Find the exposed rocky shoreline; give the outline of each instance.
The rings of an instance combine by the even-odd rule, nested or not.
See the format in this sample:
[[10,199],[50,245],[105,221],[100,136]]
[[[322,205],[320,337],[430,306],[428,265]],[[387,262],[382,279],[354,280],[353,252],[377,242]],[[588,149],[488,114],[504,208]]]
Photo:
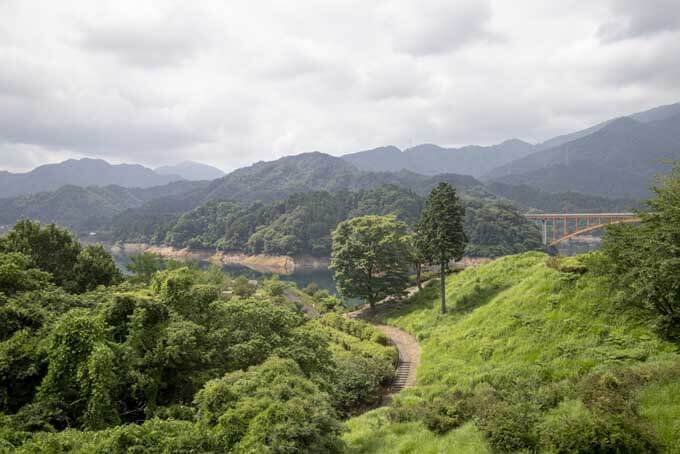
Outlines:
[[167,246],[153,246],[141,243],[124,243],[126,244],[111,246],[111,252],[115,254],[136,254],[146,252],[156,254],[165,258],[176,260],[196,260],[208,262],[218,266],[236,265],[243,266],[259,272],[289,275],[297,271],[309,271],[329,268],[330,258],[306,256],[295,257],[284,255],[276,256],[260,254],[256,255],[251,255],[240,253],[229,253],[213,250],[180,249]]

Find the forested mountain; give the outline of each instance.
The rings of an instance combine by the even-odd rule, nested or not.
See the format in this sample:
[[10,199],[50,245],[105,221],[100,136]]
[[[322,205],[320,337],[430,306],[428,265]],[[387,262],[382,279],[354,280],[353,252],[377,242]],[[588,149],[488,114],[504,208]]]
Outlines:
[[22,218],[37,220],[48,223],[54,223],[72,228],[80,233],[101,227],[102,223],[107,223],[114,216],[128,209],[141,206],[145,203],[160,197],[176,196],[198,188],[206,183],[179,181],[170,184],[148,188],[126,188],[114,185],[103,187],[94,186],[85,188],[71,185],[63,186],[55,191],[39,193],[4,199],[0,199],[0,225],[9,225]]
[[[213,181],[208,188],[203,191],[202,197],[204,201],[228,199],[243,202],[280,200],[293,193],[324,190],[331,192],[342,190],[361,190],[385,184],[395,184],[421,193],[428,192],[436,182],[432,178],[406,171],[393,173],[385,172],[365,172],[342,159],[318,152],[311,152],[281,158],[275,161],[261,162],[236,170],[223,178]],[[481,182],[467,175],[439,175],[437,182],[443,178],[461,190],[484,186]]]
[[[561,135],[550,139],[536,145],[536,151],[540,151],[554,148],[566,143],[589,135],[603,128],[619,118],[607,120],[585,129],[572,133]],[[630,114],[625,116],[632,118],[638,122],[645,123],[662,120],[680,114],[680,102],[675,104],[660,106],[646,111]]]
[[444,173],[452,173],[470,175],[477,177],[482,175],[502,164],[507,163],[525,156],[535,151],[533,145],[517,139],[512,139],[496,145],[488,146],[467,146],[459,148],[446,148],[431,144],[423,144],[402,151],[398,148],[393,146],[378,148],[345,155],[341,157],[363,171],[398,171],[403,169],[426,175],[434,175]]
[[29,172],[21,173],[0,172],[0,196],[4,198],[55,190],[65,185],[73,185],[82,187],[116,185],[124,187],[135,187],[144,188],[162,185],[183,179],[176,175],[160,175],[149,169],[140,165],[123,164],[117,165],[112,165],[103,160],[97,159],[72,159],[60,163],[40,166]]
[[225,176],[224,172],[217,168],[209,165],[191,161],[185,161],[174,165],[162,166],[153,170],[158,174],[163,175],[177,175],[184,179],[192,181],[213,180]]
[[537,188],[525,185],[510,185],[498,182],[490,182],[486,187],[496,195],[510,200],[525,210],[536,210],[544,212],[626,212],[641,208],[641,200],[627,198],[619,198],[615,199],[606,197],[575,192],[550,193]]
[[[216,248],[224,251],[252,254],[329,256],[331,246],[331,233],[340,221],[363,215],[392,215],[412,226],[417,222],[424,204],[424,197],[393,184],[356,192],[342,191],[332,193],[322,191],[293,194],[285,200],[265,204],[257,202],[247,206],[228,201],[211,201],[178,217],[158,215],[131,220],[124,214],[117,219],[110,234],[111,240],[165,244],[181,248]],[[466,209],[465,228],[469,238],[468,255],[490,257],[540,248],[540,238],[537,228],[527,220],[511,205],[495,199],[464,196]]]
[[525,184],[551,192],[575,191],[612,197],[626,197],[643,198],[648,195],[655,175],[666,173],[670,168],[668,161],[680,159],[680,114],[660,120],[645,123],[626,117],[618,119],[589,135],[554,148],[538,152],[498,168],[486,175],[487,179],[512,184]]

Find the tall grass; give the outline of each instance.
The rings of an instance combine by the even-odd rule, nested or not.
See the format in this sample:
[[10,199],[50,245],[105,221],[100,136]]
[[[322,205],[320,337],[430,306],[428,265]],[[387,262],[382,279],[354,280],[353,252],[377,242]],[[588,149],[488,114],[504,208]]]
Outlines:
[[[603,279],[585,271],[585,266],[578,266],[578,272],[563,272],[575,268],[558,266],[541,253],[529,253],[500,259],[478,268],[468,269],[448,279],[446,289],[450,310],[446,315],[438,314],[437,285],[431,285],[409,302],[396,305],[382,313],[382,321],[404,328],[420,340],[422,355],[417,387],[402,394],[394,402],[395,411],[420,406],[437,409],[437,401],[457,393],[466,396],[484,395],[495,396],[490,401],[477,397],[468,399],[474,415],[464,424],[439,437],[426,428],[421,413],[411,411],[418,416],[409,418],[389,417],[390,409],[368,414],[348,422],[347,443],[357,452],[424,452],[410,446],[429,446],[435,453],[445,443],[454,452],[464,451],[473,438],[478,452],[491,439],[495,448],[513,445],[506,440],[494,440],[493,432],[506,429],[483,422],[484,406],[502,404],[508,411],[510,423],[529,421],[525,442],[538,448],[542,440],[555,441],[550,437],[542,437],[539,426],[546,414],[567,399],[584,399],[581,384],[611,371],[623,383],[635,383],[635,392],[641,393],[640,408],[644,418],[637,417],[633,406],[631,419],[636,425],[641,418],[649,422],[662,449],[674,452],[671,443],[679,435],[667,435],[677,428],[678,402],[672,402],[669,408],[661,408],[664,393],[677,392],[677,381],[662,385],[657,383],[663,371],[678,371],[677,346],[659,339],[644,315],[619,303]],[[486,438],[481,436],[480,427],[485,430]]]

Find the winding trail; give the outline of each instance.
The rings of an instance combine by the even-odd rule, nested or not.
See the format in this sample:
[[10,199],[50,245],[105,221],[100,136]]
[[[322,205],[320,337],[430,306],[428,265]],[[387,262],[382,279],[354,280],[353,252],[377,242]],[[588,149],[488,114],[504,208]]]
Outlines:
[[[345,314],[349,319],[361,319],[372,324],[389,338],[393,345],[397,348],[399,356],[394,378],[390,386],[385,389],[381,405],[385,405],[389,403],[394,395],[405,389],[415,385],[417,377],[417,369],[420,363],[420,347],[416,338],[406,331],[396,327],[377,323],[369,308],[363,307],[364,308]],[[406,298],[411,297],[419,290],[415,287],[408,289]],[[386,303],[393,302],[393,299],[388,299],[381,302],[376,305],[376,312],[380,311],[380,306]]]

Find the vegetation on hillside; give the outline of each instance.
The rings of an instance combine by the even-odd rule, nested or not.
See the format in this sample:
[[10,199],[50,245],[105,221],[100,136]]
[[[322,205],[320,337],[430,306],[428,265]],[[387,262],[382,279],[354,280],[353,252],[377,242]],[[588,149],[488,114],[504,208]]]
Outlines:
[[488,182],[487,186],[495,195],[511,200],[524,209],[532,209],[544,212],[579,212],[583,213],[594,212],[628,212],[640,207],[640,201],[632,198],[612,198],[572,191],[557,193],[547,192],[535,187],[524,185],[511,185],[498,182]]
[[[267,204],[255,203],[248,207],[229,201],[210,202],[178,217],[159,213],[148,213],[145,218],[127,218],[124,214],[112,236],[113,240],[167,244],[175,247],[214,248],[229,252],[241,252],[251,254],[330,256],[331,247],[331,232],[341,221],[364,215],[392,215],[411,226],[419,219],[425,199],[409,190],[391,184],[357,192],[314,192],[293,194],[285,200]],[[491,257],[541,248],[540,235],[537,228],[508,203],[493,199],[468,196],[463,200],[468,209],[464,227],[470,239],[467,255]]]
[[82,248],[65,230],[22,222],[0,242],[0,451],[27,452],[293,452],[340,452],[342,447],[340,418],[375,402],[393,371],[396,353],[384,336],[362,322],[346,320],[332,314],[313,320],[305,316],[297,299],[292,300],[285,295],[297,291],[274,279],[253,287],[246,279],[232,279],[216,269],[202,270],[179,266],[165,267],[147,257],[136,261],[132,267],[140,274],[122,283],[119,277],[103,283],[100,273],[92,273],[98,262],[112,262],[103,250]]
[[391,407],[373,411],[349,421],[346,439],[350,452],[514,452],[518,451],[561,452],[678,452],[677,424],[680,408],[664,402],[666,393],[680,386],[680,361],[676,345],[658,338],[646,314],[612,300],[606,277],[588,271],[589,259],[552,259],[539,252],[499,259],[488,265],[462,272],[448,281],[446,289],[450,304],[449,315],[439,315],[437,286],[429,286],[412,300],[382,313],[381,321],[401,327],[416,335],[421,344],[422,355],[417,387],[398,395]]
[[659,328],[665,336],[680,341],[680,165],[678,163],[671,174],[662,179],[654,189],[655,197],[648,202],[649,211],[641,214],[642,222],[638,225],[618,225],[608,228],[602,250],[604,258],[600,271],[609,277],[615,288],[619,290],[618,298],[628,304],[650,310],[659,315]]

